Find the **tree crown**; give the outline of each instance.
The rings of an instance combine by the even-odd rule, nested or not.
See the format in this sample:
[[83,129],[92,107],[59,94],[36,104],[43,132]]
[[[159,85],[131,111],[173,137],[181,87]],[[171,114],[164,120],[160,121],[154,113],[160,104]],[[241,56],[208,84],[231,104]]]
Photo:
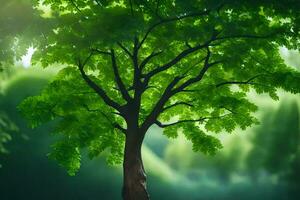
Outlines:
[[109,159],[112,163],[121,161],[124,138],[122,133],[126,133],[136,126],[142,133],[155,124],[163,128],[166,136],[175,138],[180,131],[193,143],[194,150],[214,154],[222,145],[214,135],[205,132],[217,133],[223,131],[232,132],[236,126],[244,129],[257,121],[252,114],[258,107],[247,99],[247,94],[252,87],[257,93],[268,93],[273,99],[277,99],[276,91],[279,87],[294,94],[300,91],[300,73],[286,65],[279,54],[279,47],[284,46],[291,49],[299,49],[299,14],[300,6],[297,0],[281,1],[245,1],[227,0],[221,1],[189,0],[158,0],[154,1],[134,0],[117,0],[113,1],[99,0],[92,1],[74,0],[36,0],[36,4],[43,3],[51,7],[51,17],[43,19],[44,27],[34,41],[38,50],[35,55],[35,59],[44,66],[60,63],[64,66],[57,76],[39,96],[30,97],[23,102],[20,107],[26,118],[35,126],[60,117],[56,132],[63,137],[54,145],[51,156],[55,158],[73,174],[80,167],[80,149],[88,148],[91,158],[108,148],[111,153]]

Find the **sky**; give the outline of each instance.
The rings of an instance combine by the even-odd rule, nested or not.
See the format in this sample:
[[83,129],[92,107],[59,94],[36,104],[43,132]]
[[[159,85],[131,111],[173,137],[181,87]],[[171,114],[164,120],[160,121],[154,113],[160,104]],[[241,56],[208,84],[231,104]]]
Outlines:
[[32,56],[35,51],[35,48],[31,47],[29,47],[27,51],[27,54],[23,56],[22,57],[22,61],[21,59],[22,65],[26,68],[27,68],[31,66],[31,60]]

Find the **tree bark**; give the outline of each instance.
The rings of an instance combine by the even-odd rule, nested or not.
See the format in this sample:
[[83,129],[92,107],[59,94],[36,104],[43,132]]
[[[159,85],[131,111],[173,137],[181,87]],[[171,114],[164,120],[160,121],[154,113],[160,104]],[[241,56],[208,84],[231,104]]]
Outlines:
[[146,176],[142,160],[141,152],[141,148],[144,136],[145,135],[137,132],[133,133],[131,132],[126,135],[126,140],[124,153],[123,172],[123,188],[122,195],[124,200],[149,200],[149,197],[146,186]]

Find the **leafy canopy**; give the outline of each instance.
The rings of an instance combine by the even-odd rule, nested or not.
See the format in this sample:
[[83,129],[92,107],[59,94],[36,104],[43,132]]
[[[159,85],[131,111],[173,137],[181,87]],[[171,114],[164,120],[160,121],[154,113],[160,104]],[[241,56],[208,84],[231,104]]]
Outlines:
[[252,87],[257,93],[268,93],[272,99],[278,99],[276,91],[279,87],[294,94],[300,91],[300,73],[287,66],[279,55],[279,47],[284,46],[290,49],[299,49],[300,4],[297,0],[277,1],[263,0],[257,1],[217,0],[158,0],[154,1],[140,0],[117,0],[113,1],[101,0],[90,1],[86,0],[35,0],[36,5],[43,4],[49,6],[52,16],[43,19],[43,26],[40,30],[41,34],[33,40],[38,50],[34,56],[36,61],[45,67],[59,63],[64,66],[57,76],[40,95],[28,98],[19,107],[33,127],[58,118],[60,119],[55,132],[62,137],[53,147],[53,152],[49,155],[57,160],[73,175],[80,166],[80,150],[86,148],[92,158],[106,149],[110,149],[111,155],[108,159],[112,162],[121,162],[124,139],[122,132],[127,133],[133,122],[129,119],[135,119],[141,131],[146,131],[153,123],[164,129],[164,135],[175,138],[180,131],[193,143],[193,150],[213,154],[223,146],[213,133],[224,131],[231,132],[237,127],[244,129],[257,121],[251,114],[258,109],[256,105],[247,99],[247,94]]

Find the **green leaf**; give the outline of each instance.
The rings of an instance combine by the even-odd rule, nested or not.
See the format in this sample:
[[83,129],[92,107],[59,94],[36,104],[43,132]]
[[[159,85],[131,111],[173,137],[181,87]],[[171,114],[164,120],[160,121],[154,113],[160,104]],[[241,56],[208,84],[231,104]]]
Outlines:
[[76,143],[67,139],[60,141],[52,145],[52,151],[48,156],[52,159],[56,160],[62,166],[66,168],[69,174],[69,175],[74,176],[77,171],[79,170],[80,166],[81,157],[79,149]]

